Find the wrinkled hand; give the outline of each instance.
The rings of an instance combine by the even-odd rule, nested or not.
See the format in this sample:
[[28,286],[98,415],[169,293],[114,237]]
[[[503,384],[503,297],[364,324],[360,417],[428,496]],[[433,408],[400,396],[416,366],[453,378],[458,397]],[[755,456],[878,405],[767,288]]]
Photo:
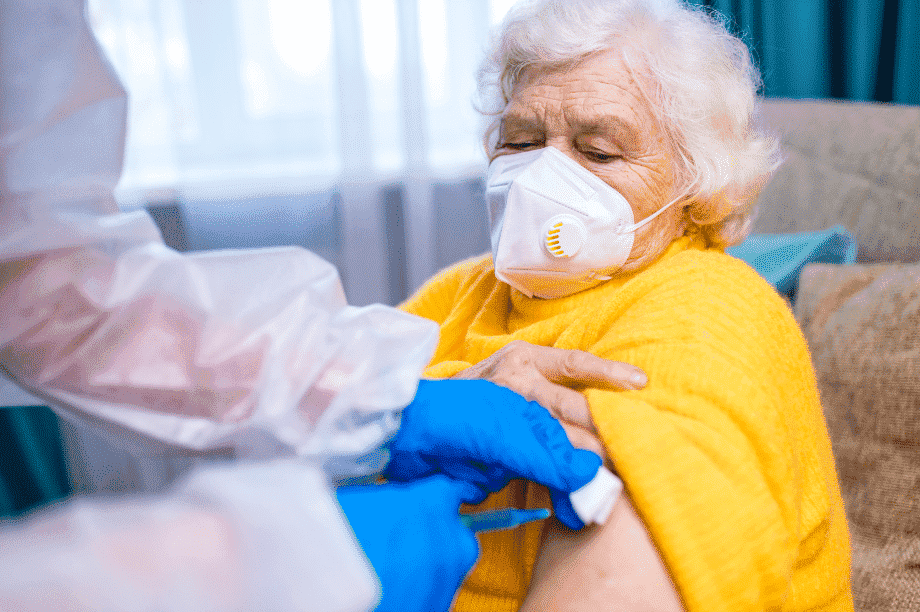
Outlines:
[[583,351],[545,347],[515,340],[481,362],[455,375],[453,379],[485,379],[514,391],[530,401],[535,401],[544,407],[559,420],[574,447],[590,450],[607,460],[605,449],[598,437],[586,398],[577,388],[590,387],[618,390],[635,390],[643,388],[647,383],[647,376],[641,369],[626,363],[604,359]]
[[479,495],[478,490],[468,483],[441,476],[435,476],[410,483],[346,487],[338,489],[337,498],[365,554],[372,565],[381,583],[382,598],[375,612],[435,612],[448,610],[456,591],[478,557],[478,544],[472,532],[459,521],[459,505]]

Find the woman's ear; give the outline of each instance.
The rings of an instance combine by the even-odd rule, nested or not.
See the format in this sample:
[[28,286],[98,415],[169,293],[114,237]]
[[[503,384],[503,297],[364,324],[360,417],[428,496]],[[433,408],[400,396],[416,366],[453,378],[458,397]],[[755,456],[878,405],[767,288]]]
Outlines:
[[731,214],[735,209],[733,202],[729,199],[724,191],[706,197],[697,197],[687,202],[685,205],[691,221],[699,226],[705,226],[714,224],[723,220]]

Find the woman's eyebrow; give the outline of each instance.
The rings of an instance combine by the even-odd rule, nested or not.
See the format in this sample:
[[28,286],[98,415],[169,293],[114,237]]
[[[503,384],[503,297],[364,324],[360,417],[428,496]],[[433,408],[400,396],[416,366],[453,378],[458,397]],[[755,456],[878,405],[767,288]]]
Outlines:
[[538,122],[536,118],[527,114],[515,112],[510,112],[502,117],[500,127],[501,134],[507,130],[522,131],[542,131],[543,127],[542,123]]
[[568,123],[580,133],[593,134],[612,137],[618,141],[635,143],[641,141],[641,131],[631,122],[621,117],[614,115],[590,115],[584,116],[576,114],[567,117]]

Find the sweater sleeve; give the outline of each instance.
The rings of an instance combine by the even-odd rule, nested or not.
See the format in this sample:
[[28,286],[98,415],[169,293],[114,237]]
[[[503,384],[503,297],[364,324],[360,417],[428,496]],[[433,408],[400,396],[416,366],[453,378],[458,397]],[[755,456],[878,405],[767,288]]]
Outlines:
[[[491,270],[491,259],[487,254],[462,261],[439,273],[427,282],[412,296],[398,307],[405,311],[435,321],[441,328],[441,335],[438,347],[432,360],[423,374],[424,378],[437,379],[449,378],[471,366],[469,362],[455,359],[455,344],[463,339],[461,331],[455,328],[458,321],[465,321],[464,316],[479,303],[479,294],[476,287]],[[449,318],[454,324],[448,324]]]
[[426,282],[411,296],[398,307],[405,311],[432,320],[441,325],[452,312],[465,284],[469,282],[471,271],[480,269],[488,260],[487,255],[462,261],[440,272]]
[[821,553],[831,539],[840,541],[841,512],[831,452],[807,348],[790,312],[778,295],[747,266],[720,254],[697,254],[634,287],[633,300],[611,305],[595,324],[593,354],[638,365],[650,375],[647,388],[634,392],[586,391],[602,441],[670,570],[688,610],[778,610],[790,597],[800,599],[789,579],[806,564],[816,562],[814,584],[827,588],[824,603],[847,588],[846,578],[830,576],[838,566]]

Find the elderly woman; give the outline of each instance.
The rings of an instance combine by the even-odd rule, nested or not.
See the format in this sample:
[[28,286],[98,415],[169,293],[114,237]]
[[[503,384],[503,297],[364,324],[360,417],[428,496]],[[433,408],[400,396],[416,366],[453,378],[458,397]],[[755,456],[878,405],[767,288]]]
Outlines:
[[[724,253],[724,247],[743,240],[751,224],[755,196],[778,162],[777,143],[752,127],[758,79],[746,48],[707,12],[666,0],[540,0],[518,4],[506,18],[481,75],[480,92],[494,104],[495,121],[485,137],[491,162],[487,191],[494,253],[458,264],[435,277],[404,305],[405,310],[434,320],[441,325],[441,341],[427,373],[428,377],[484,377],[506,384],[539,347],[578,349],[643,368],[649,384],[640,390],[580,389],[591,415],[564,414],[573,442],[600,451],[626,485],[608,523],[575,533],[550,523],[482,536],[482,557],[455,601],[456,610],[827,610],[851,610],[848,534],[832,456],[807,347],[784,300],[748,266]],[[518,481],[484,502],[483,507],[546,506],[546,490]]]

